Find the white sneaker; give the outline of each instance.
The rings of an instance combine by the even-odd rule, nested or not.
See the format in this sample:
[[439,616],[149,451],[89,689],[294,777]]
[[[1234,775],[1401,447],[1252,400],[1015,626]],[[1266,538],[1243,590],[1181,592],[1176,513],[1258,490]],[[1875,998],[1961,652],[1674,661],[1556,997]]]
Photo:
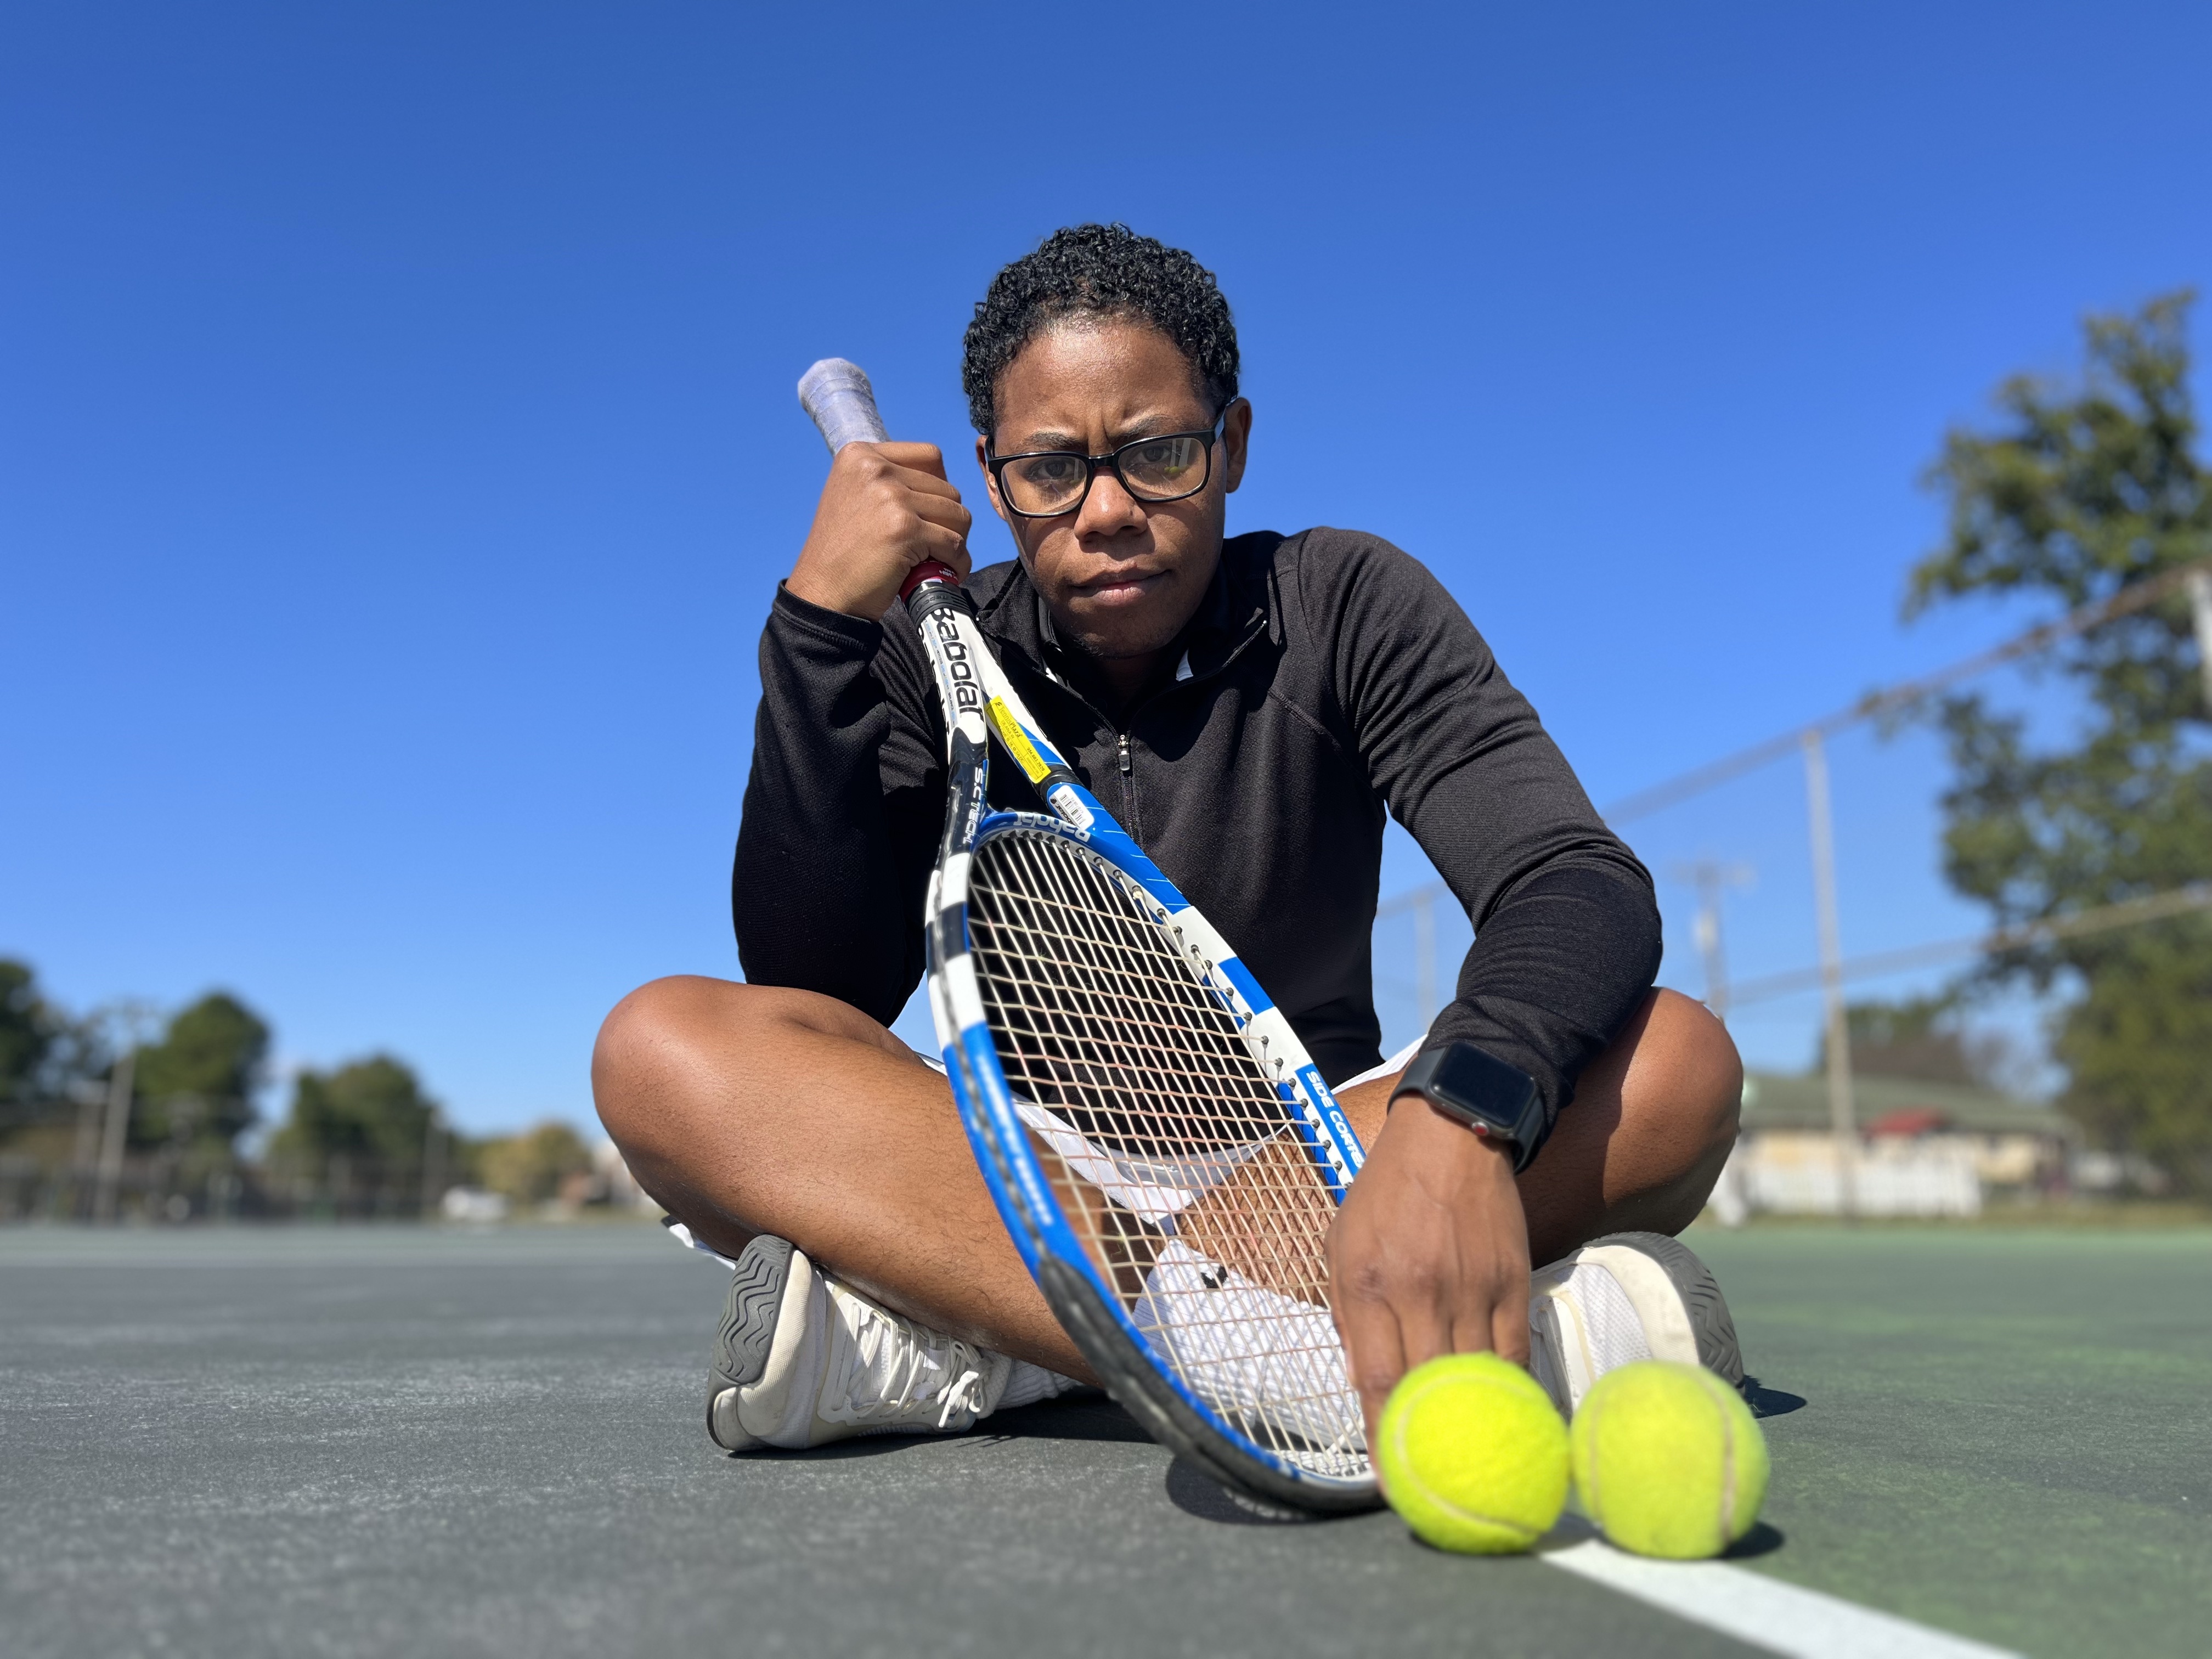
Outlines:
[[1599,1377],[1621,1364],[1651,1358],[1699,1364],[1740,1387],[1745,1373],[1732,1318],[1712,1273],[1691,1249],[1672,1237],[1651,1232],[1627,1232],[1601,1237],[1532,1274],[1530,1370],[1564,1414],[1569,1418]]
[[1133,1322],[1172,1364],[1191,1389],[1223,1414],[1240,1418],[1256,1440],[1306,1461],[1328,1465],[1347,1454],[1364,1454],[1364,1425],[1358,1400],[1347,1382],[1344,1355],[1328,1310],[1266,1288],[1173,1240],[1161,1250],[1131,1313]]
[[963,1433],[1001,1406],[1030,1403],[1079,1386],[1043,1369],[941,1334],[885,1310],[821,1270],[787,1241],[761,1235],[750,1243],[738,1261],[711,1367],[708,1425],[713,1440],[731,1452],[773,1446],[798,1449],[873,1433]]

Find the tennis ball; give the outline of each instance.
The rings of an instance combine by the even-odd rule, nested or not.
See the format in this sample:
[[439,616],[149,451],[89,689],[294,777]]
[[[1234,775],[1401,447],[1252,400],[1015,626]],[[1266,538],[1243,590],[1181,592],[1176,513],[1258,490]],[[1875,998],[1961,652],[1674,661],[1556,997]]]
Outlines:
[[1390,1395],[1381,1419],[1376,1457],[1390,1504],[1419,1536],[1439,1548],[1467,1553],[1501,1553],[1526,1550],[1553,1525],[1564,1507],[1570,1478],[1566,1427],[1539,1383],[1518,1366],[1487,1352],[1444,1356],[1429,1361],[1406,1375]]
[[1583,1509],[1612,1542],[1639,1554],[1679,1559],[1714,1557],[1749,1530],[1758,1516],[1769,1477],[1769,1457],[1762,1433],[1738,1392],[1716,1374],[1688,1364],[1644,1361],[1622,1366],[1601,1376],[1577,1410],[1571,1431],[1573,1471]]

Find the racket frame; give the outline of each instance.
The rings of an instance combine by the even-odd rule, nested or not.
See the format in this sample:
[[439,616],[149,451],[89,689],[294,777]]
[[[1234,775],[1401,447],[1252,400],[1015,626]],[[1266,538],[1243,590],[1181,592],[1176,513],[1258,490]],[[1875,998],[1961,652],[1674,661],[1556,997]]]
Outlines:
[[[1354,1131],[1288,1022],[1219,934],[1078,779],[1023,705],[967,610],[968,599],[947,571],[916,584],[908,602],[932,664],[948,720],[949,809],[926,904],[929,1004],[953,1093],[975,1159],[1010,1236],[1062,1324],[1107,1389],[1156,1438],[1228,1485],[1265,1500],[1326,1512],[1370,1509],[1381,1500],[1373,1475],[1340,1477],[1307,1468],[1253,1440],[1150,1355],[1150,1346],[1067,1219],[1018,1111],[991,1032],[971,951],[967,913],[969,871],[985,841],[1015,829],[1058,836],[1088,848],[1128,879],[1200,981],[1230,1014],[1248,1051],[1267,1077],[1326,1192],[1340,1206],[1364,1157]],[[985,789],[992,736],[1053,806],[1055,816],[989,811]]]

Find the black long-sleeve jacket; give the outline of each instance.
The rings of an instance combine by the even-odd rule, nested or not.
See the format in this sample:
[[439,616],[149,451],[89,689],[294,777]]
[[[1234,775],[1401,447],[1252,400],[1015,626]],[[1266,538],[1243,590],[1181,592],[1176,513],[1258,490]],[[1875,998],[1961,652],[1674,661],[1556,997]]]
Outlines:
[[[1018,562],[978,570],[967,585],[1009,677],[1077,773],[1237,951],[1334,1083],[1380,1061],[1370,955],[1386,809],[1413,834],[1465,908],[1478,934],[1428,1046],[1465,1038],[1533,1075],[1553,1120],[1579,1073],[1623,1024],[1657,971],[1661,930],[1649,874],[1597,817],[1566,762],[1460,607],[1422,565],[1376,537],[1322,528],[1233,538],[1186,641],[1177,678],[1114,721],[1077,695],[1046,608]],[[925,653],[898,607],[881,624],[820,609],[780,590],[761,643],[762,699],[733,876],[732,904],[741,961],[748,980],[830,994],[888,1024],[924,972],[921,908],[946,804],[943,725]],[[1045,811],[1014,767],[991,768],[994,803]]]

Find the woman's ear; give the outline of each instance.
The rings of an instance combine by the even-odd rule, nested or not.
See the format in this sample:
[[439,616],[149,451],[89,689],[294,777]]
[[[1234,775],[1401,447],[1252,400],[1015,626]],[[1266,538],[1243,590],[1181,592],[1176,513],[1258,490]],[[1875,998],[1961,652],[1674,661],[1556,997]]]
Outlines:
[[1224,493],[1234,492],[1240,485],[1247,461],[1253,410],[1249,400],[1240,397],[1232,401],[1223,424],[1224,472]]
[[979,434],[975,440],[975,453],[977,465],[982,475],[988,497],[998,516],[1012,528],[1012,520],[1000,497],[996,479],[988,464],[988,443],[987,435]]

